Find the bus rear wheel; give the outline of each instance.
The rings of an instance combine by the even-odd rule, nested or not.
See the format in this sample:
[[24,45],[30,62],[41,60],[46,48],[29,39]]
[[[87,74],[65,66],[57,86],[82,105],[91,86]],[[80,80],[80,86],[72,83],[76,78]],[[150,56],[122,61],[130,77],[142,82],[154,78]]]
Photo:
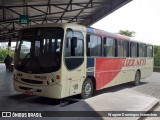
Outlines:
[[140,84],[140,71],[136,71],[134,83],[135,87],[136,86]]
[[83,83],[82,88],[81,97],[82,99],[86,99],[92,96],[93,94],[93,83],[91,79],[90,78],[86,78]]

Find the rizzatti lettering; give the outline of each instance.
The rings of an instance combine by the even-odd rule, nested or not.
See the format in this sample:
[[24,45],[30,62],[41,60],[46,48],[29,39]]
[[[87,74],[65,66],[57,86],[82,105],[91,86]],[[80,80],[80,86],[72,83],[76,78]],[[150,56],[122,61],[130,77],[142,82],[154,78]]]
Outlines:
[[127,60],[122,60],[121,63],[122,67],[127,66],[139,66],[146,65],[146,59],[125,59]]

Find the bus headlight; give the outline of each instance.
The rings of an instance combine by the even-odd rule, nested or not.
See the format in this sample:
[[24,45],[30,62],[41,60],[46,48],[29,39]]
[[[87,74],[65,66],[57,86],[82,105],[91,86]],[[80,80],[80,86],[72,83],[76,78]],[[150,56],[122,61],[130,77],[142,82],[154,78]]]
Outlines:
[[55,82],[56,81],[52,78],[53,79],[48,80],[47,83],[49,85]]
[[48,86],[50,83],[50,81],[47,81]]

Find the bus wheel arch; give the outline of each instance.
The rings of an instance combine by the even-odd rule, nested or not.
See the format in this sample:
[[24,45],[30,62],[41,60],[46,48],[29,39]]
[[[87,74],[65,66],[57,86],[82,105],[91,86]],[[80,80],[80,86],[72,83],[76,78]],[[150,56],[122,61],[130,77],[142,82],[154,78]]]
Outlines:
[[82,99],[86,99],[90,97],[92,97],[92,96],[94,92],[96,87],[95,84],[96,84],[93,78],[91,77],[93,76],[90,76],[86,77],[84,81],[83,81],[81,93],[81,97]]
[[136,70],[139,71],[140,75],[140,80],[141,78],[141,70],[140,69]]
[[141,77],[141,73],[140,69],[138,69],[135,74],[134,85],[137,86],[140,84]]
[[94,76],[86,76],[91,79],[93,84],[93,93],[94,91],[93,95],[95,93],[96,89],[96,80]]

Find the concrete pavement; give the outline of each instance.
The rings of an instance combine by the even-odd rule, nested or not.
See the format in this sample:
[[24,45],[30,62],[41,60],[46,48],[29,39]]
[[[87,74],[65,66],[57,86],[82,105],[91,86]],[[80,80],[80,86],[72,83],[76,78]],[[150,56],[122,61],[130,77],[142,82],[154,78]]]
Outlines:
[[[140,118],[140,116],[134,117],[117,117],[119,118],[112,117],[105,117],[104,113],[105,114],[106,113],[106,116],[108,116],[107,114],[116,111],[119,113],[131,112],[132,113],[131,111],[146,111],[150,110],[157,105],[159,101],[156,99],[152,97],[144,95],[144,94],[137,93],[136,91],[129,89],[123,89],[125,90],[115,91],[117,92],[106,93],[96,96],[74,104],[64,107],[61,109],[59,110],[70,111],[93,111],[104,119],[108,119],[127,120],[136,120]],[[100,111],[108,111],[101,114],[97,112]],[[95,119],[95,117],[90,117],[90,119]],[[80,118],[83,119],[88,119],[86,118]],[[73,118],[76,119],[80,119],[78,118]],[[118,112],[118,111],[120,111],[122,112]]]

